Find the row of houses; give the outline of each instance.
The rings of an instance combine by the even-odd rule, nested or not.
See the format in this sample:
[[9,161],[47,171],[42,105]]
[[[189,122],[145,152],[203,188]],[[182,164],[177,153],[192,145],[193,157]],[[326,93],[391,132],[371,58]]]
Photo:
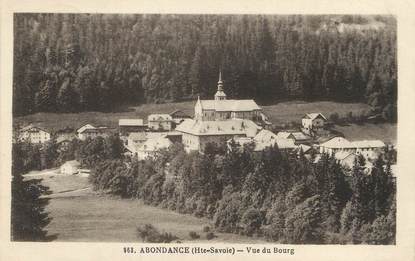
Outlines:
[[[195,104],[193,118],[179,110],[173,112],[169,114],[152,114],[147,117],[147,125],[143,119],[119,119],[118,126],[118,133],[124,143],[127,155],[135,156],[142,160],[153,155],[158,151],[168,147],[175,142],[181,142],[187,152],[197,151],[203,153],[209,143],[219,146],[229,146],[233,143],[240,145],[245,145],[249,144],[253,146],[254,151],[261,151],[270,146],[277,146],[281,149],[289,151],[301,151],[305,153],[313,151],[317,154],[326,153],[334,156],[343,164],[349,166],[356,155],[362,155],[368,159],[374,159],[386,144],[379,140],[349,141],[342,137],[335,137],[320,144],[316,142],[316,136],[326,129],[327,119],[322,113],[310,113],[301,118],[301,130],[273,132],[268,129],[270,123],[259,105],[252,99],[243,100],[227,99],[220,74],[216,93],[213,100],[202,100],[198,98]],[[67,142],[76,137],[81,140],[103,136],[117,132],[116,129],[103,126],[95,126],[91,124],[87,124],[74,131],[70,129],[59,131],[60,142]],[[28,128],[22,128],[21,137],[35,143],[42,143],[50,139],[52,135],[43,129],[32,126]]]
[[[86,124],[75,130],[72,128],[67,127],[58,131],[54,132],[43,127],[37,126],[33,124],[30,124],[22,128],[17,131],[17,136],[16,141],[24,141],[37,144],[40,143],[44,143],[55,137],[58,143],[70,141],[75,138],[82,140],[86,140],[88,138],[94,138],[100,136],[105,137],[117,131],[116,129],[105,126],[95,126],[91,124]],[[185,119],[192,118],[181,110],[176,110],[169,114],[150,114],[147,119],[147,124],[145,124],[143,119],[119,119],[118,126],[119,136],[128,136],[129,133],[133,132],[156,131],[170,131],[174,129],[176,125],[180,124]]]

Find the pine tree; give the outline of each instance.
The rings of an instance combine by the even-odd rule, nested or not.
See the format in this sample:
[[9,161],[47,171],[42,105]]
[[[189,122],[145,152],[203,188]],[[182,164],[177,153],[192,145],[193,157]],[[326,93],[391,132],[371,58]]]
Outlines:
[[45,208],[48,203],[48,199],[40,196],[50,193],[49,192],[48,188],[40,184],[40,180],[24,180],[22,175],[24,168],[21,154],[22,152],[18,144],[14,144],[13,149],[12,176],[12,186],[11,221],[11,239],[14,241],[48,241],[54,239],[54,236],[47,235],[46,226],[50,223],[51,219],[45,211]]
[[320,199],[319,195],[315,195],[307,199],[303,202],[298,205],[293,209],[290,212],[287,216],[285,224],[285,229],[284,238],[287,243],[296,244],[316,244],[323,243],[323,235],[321,210]]

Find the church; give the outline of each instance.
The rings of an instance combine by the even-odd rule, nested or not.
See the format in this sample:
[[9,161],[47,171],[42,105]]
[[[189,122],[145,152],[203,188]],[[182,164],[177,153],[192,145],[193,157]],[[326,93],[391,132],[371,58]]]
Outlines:
[[246,119],[251,120],[257,122],[261,121],[263,116],[262,109],[257,105],[255,101],[251,99],[241,100],[228,99],[223,89],[223,83],[221,73],[219,73],[219,79],[217,87],[217,91],[214,96],[214,100],[200,100],[199,97],[195,106],[195,119],[199,120],[208,121],[218,120],[241,119]]
[[213,100],[202,100],[198,99],[195,106],[195,114],[194,119],[186,119],[181,124],[176,127],[176,131],[182,133],[182,142],[187,152],[194,151],[203,152],[207,144],[212,143],[219,146],[224,145],[232,138],[239,138],[246,137],[253,138],[263,128],[255,123],[264,122],[265,117],[261,109],[254,100],[240,100],[228,99],[224,91],[221,73],[219,73],[219,79],[216,93]]

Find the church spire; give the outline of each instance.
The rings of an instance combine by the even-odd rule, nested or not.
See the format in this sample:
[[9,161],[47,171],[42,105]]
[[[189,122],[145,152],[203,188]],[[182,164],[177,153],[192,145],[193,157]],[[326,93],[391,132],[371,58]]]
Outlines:
[[223,90],[223,84],[221,70],[219,72],[219,78],[217,87],[217,91],[215,95],[215,100],[226,100],[226,95]]
[[221,70],[219,71],[219,75],[218,86],[217,84],[218,88],[218,91],[223,91],[223,83],[222,79]]

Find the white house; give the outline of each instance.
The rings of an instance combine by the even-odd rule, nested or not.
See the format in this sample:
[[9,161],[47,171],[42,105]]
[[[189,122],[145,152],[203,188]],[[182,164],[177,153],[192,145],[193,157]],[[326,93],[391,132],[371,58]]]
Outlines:
[[167,137],[163,136],[161,137],[151,138],[146,140],[142,145],[138,147],[136,151],[138,159],[146,159],[146,158],[154,156],[157,152],[163,149],[167,149],[172,143]]
[[258,148],[267,147],[272,145],[272,146],[276,144],[277,145],[279,149],[288,149],[288,150],[297,148],[297,144],[296,146],[293,139],[285,138],[281,136],[279,136],[268,130],[263,129],[254,137],[254,141],[259,145]]
[[282,131],[277,133],[277,137],[283,139],[288,139],[293,140],[293,141],[295,145],[306,144],[311,142],[311,137],[299,131],[291,132]]
[[43,143],[49,141],[51,138],[51,133],[48,131],[42,128],[36,126],[30,125],[27,126],[19,130],[19,140],[21,141],[25,141],[31,143]]
[[358,156],[356,153],[347,151],[339,151],[334,154],[335,159],[343,166],[349,169],[352,169],[355,161]]
[[191,119],[192,117],[181,110],[176,110],[172,112],[171,111],[170,115],[172,118],[174,123],[177,125],[184,121],[186,119]]
[[90,124],[86,124],[77,130],[77,135],[80,140],[86,140],[87,138],[91,138],[91,139],[95,138],[99,136],[104,137],[108,136],[110,128],[104,126],[96,127]]
[[80,167],[81,166],[79,162],[75,160],[71,160],[73,161],[68,161],[63,164],[60,168],[60,173],[62,174],[66,174],[70,175],[78,173],[78,171]]
[[173,119],[169,114],[152,114],[148,116],[148,127],[150,130],[163,131],[169,131],[172,129],[172,125]]
[[342,137],[334,137],[328,141],[323,143],[319,145],[320,153],[326,153],[332,155],[336,154],[338,152],[345,152],[354,153],[362,155],[367,159],[373,159],[377,157],[381,151],[385,146],[383,142],[379,140],[371,140],[353,141],[351,142],[346,139]]
[[302,119],[302,123],[303,131],[307,133],[307,134],[311,134],[313,130],[314,131],[318,131],[324,128],[325,124],[327,120],[325,116],[323,114],[319,113],[308,113],[310,114],[306,114]]
[[129,133],[134,132],[145,131],[146,126],[144,123],[143,119],[119,119],[119,125],[118,123],[119,128],[119,132],[120,136],[128,136]]

